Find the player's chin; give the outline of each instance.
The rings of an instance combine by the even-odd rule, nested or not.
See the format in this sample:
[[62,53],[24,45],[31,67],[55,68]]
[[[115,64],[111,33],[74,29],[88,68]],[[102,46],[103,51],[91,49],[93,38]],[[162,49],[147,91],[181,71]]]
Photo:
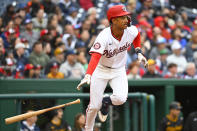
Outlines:
[[128,24],[125,24],[122,26],[124,30],[125,29],[128,27]]

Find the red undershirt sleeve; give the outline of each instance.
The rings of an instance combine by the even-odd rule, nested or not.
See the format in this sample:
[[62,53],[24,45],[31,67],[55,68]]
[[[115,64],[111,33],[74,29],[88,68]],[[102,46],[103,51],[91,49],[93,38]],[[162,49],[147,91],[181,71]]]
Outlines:
[[88,66],[86,74],[88,74],[92,75],[101,57],[101,54],[97,53],[91,53],[91,58],[89,63]]
[[133,42],[134,48],[140,47],[141,49],[141,43],[140,36],[140,32],[138,32],[138,34],[135,38]]

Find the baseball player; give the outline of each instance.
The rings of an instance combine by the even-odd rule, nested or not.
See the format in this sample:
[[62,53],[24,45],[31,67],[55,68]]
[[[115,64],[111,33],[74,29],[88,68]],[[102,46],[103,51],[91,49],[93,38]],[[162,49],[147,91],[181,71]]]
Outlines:
[[[125,66],[127,58],[127,50],[131,45],[133,43],[136,53],[137,53],[139,62],[143,62],[146,67],[147,63],[146,58],[142,55],[140,47],[141,47],[140,38],[140,34],[135,26],[130,25],[130,16],[129,18],[130,13],[126,11],[125,6],[121,5],[116,5],[112,7],[107,11],[107,17],[111,25],[111,26],[106,28],[99,33],[92,47],[89,52],[91,54],[91,58],[88,67],[85,77],[82,79],[77,88],[79,90],[83,84],[90,84],[90,102],[86,112],[86,120],[85,131],[93,131],[94,124],[97,113],[98,112],[99,119],[103,122],[107,119],[109,105],[120,105],[126,102],[128,94],[128,84]],[[108,81],[114,93],[110,96],[103,96],[104,91]]]

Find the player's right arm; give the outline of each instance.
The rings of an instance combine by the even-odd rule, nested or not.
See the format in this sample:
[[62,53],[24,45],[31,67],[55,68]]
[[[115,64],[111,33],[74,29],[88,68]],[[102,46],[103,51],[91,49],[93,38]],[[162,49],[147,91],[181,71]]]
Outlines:
[[104,37],[105,39],[105,32],[101,32],[97,37],[89,53],[91,54],[91,58],[89,63],[88,66],[87,71],[85,76],[81,81],[77,87],[77,88],[79,91],[81,87],[85,84],[90,84],[91,78],[92,75],[97,66],[102,55],[104,51],[106,43]]
[[131,35],[135,35],[135,39],[133,41],[133,45],[135,49],[135,51],[138,57],[138,61],[141,63],[143,63],[146,68],[148,65],[148,63],[146,59],[142,53],[141,48],[141,42],[140,33],[136,27],[134,26],[130,27],[133,29],[132,32],[130,32]]

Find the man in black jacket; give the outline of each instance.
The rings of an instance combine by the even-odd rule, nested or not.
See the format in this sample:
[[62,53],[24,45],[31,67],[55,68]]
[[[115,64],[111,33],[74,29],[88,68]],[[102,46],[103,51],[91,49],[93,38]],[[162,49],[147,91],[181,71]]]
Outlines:
[[184,127],[184,131],[197,131],[197,111],[190,113],[186,120]]

